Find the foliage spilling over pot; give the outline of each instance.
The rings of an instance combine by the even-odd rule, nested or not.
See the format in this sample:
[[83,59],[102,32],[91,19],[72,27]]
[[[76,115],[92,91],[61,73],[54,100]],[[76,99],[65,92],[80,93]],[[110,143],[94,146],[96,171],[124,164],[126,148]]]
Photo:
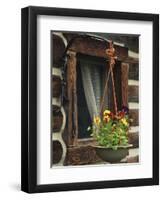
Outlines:
[[105,110],[102,115],[102,117],[96,116],[94,117],[93,121],[92,126],[88,127],[88,131],[91,131],[91,136],[97,141],[97,145],[104,147],[111,148],[115,150],[119,147],[129,146],[128,145],[128,136],[129,124],[130,120],[128,114],[129,114],[129,110],[127,107],[123,107],[122,110],[117,113],[117,115],[116,115],[112,112],[109,110]]

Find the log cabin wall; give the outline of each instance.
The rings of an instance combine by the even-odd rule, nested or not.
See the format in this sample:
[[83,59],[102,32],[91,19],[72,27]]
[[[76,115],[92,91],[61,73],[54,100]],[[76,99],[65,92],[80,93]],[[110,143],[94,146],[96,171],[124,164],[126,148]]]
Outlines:
[[66,157],[67,149],[63,134],[65,129],[66,123],[66,113],[64,108],[61,104],[62,83],[63,79],[62,75],[61,66],[60,60],[67,45],[66,40],[63,35],[58,33],[59,34],[53,34],[52,37],[52,78],[51,76],[52,85],[51,89],[52,89],[51,93],[52,95],[52,99],[51,120],[52,128],[51,155],[51,166],[53,166],[53,164],[58,165],[63,165]]
[[129,69],[128,86],[128,98],[130,113],[130,118],[134,119],[133,120],[130,132],[129,138],[129,142],[133,144],[135,148],[139,147],[139,71],[138,54],[132,54],[131,52],[130,57],[131,57],[135,59],[135,61],[130,63],[129,65]]
[[[71,34],[53,33],[52,40],[52,64],[53,62],[52,71],[52,148],[52,152],[51,156],[52,160],[52,164],[59,165],[71,165],[92,164],[97,162],[101,162],[100,158],[96,154],[93,148],[84,139],[80,141],[77,137],[77,134],[74,135],[73,131],[71,131],[71,125],[70,121],[72,122],[70,118],[73,113],[68,113],[70,107],[69,103],[64,106],[61,105],[62,82],[63,80],[60,60],[65,50],[68,43],[75,34]],[[122,104],[128,106],[130,110],[130,116],[133,120],[131,129],[129,133],[129,142],[133,144],[134,148],[139,146],[139,117],[138,113],[139,101],[139,86],[138,73],[139,69],[138,62],[138,55],[130,51],[128,56],[128,49],[120,46],[116,45],[116,49],[118,57],[119,62],[121,62],[121,74],[123,82],[122,87],[122,93],[126,94],[122,98]],[[83,53],[87,52],[87,55],[94,55],[93,49],[96,49],[97,56],[106,57],[105,50],[108,46],[106,44],[99,41],[93,41],[88,38],[85,43],[84,39],[78,38],[69,50],[69,60],[67,66],[71,66],[66,70],[74,70],[73,67],[71,68],[76,61],[76,55],[75,51],[77,48],[79,53]],[[75,98],[73,93],[75,88],[71,89],[71,85],[68,85],[68,98]],[[128,158],[128,162],[135,162],[135,158]],[[76,71],[72,73],[67,72],[70,75],[71,81],[73,76]],[[77,109],[74,106],[73,109]]]

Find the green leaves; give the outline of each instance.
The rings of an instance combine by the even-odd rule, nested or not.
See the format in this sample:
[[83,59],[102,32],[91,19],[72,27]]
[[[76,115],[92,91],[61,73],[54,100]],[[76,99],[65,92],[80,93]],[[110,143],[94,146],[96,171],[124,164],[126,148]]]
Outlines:
[[112,119],[111,118],[109,122],[101,122],[99,127],[93,124],[92,127],[88,127],[88,131],[92,130],[91,131],[91,136],[94,137],[98,144],[98,145],[114,149],[115,151],[120,146],[124,146],[128,144],[128,135],[127,135],[129,127],[125,125],[124,121],[128,123],[128,116],[125,117],[127,118],[123,118],[123,120]]

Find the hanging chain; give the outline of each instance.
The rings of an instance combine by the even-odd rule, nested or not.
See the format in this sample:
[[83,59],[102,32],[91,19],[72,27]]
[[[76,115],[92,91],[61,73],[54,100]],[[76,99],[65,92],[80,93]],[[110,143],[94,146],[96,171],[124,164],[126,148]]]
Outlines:
[[110,63],[109,61],[109,69],[105,85],[104,90],[104,91],[101,103],[100,113],[102,112],[104,101],[107,90],[108,83],[110,75],[111,72],[111,77],[113,89],[113,96],[114,106],[115,114],[117,114],[117,105],[116,94],[115,89],[114,78],[113,69],[115,64],[115,60],[118,58],[115,56],[115,50],[113,44],[113,42],[111,41],[109,41],[109,49],[106,49],[106,54],[108,55]]

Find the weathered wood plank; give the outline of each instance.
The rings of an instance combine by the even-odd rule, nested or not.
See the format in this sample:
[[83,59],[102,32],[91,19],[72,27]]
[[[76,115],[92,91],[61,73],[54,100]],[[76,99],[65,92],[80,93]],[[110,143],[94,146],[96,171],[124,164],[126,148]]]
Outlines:
[[89,146],[76,146],[78,147],[68,148],[67,150],[66,165],[79,165],[90,164],[94,164],[98,162],[103,162],[96,154],[96,153],[93,147]]
[[133,64],[137,64],[139,61],[139,59],[137,58],[128,57],[123,61],[126,63]]
[[78,139],[78,146],[88,146],[97,145],[97,142],[94,138],[90,137],[91,138]]
[[[78,53],[81,53],[93,56],[102,57],[107,59],[108,58],[105,51],[108,49],[109,45],[106,41],[99,40],[92,38],[76,38],[73,43],[71,47],[70,46],[70,50],[74,51]],[[128,48],[119,46],[118,45],[114,45],[115,51],[116,51],[117,59],[120,61],[126,59],[128,56]],[[74,37],[78,35],[66,33],[64,34],[68,41],[69,41]]]
[[68,51],[67,71],[67,86],[68,104],[68,146],[76,145],[78,136],[78,124],[77,119],[78,121],[77,112],[77,100],[76,83],[76,53],[72,52],[73,51]]
[[128,101],[131,102],[139,102],[139,87],[137,86],[131,85],[129,86],[128,87]]
[[73,69],[74,78],[73,93],[73,116],[74,132],[74,140],[73,145],[77,145],[78,135],[78,115],[77,100],[77,75],[76,64],[77,66],[76,54],[73,54],[74,58],[73,58],[75,63],[74,64],[74,71]]
[[125,63],[122,62],[121,65],[121,82],[122,98],[122,104],[123,106],[127,106],[128,108],[128,76],[129,68],[129,64]]

